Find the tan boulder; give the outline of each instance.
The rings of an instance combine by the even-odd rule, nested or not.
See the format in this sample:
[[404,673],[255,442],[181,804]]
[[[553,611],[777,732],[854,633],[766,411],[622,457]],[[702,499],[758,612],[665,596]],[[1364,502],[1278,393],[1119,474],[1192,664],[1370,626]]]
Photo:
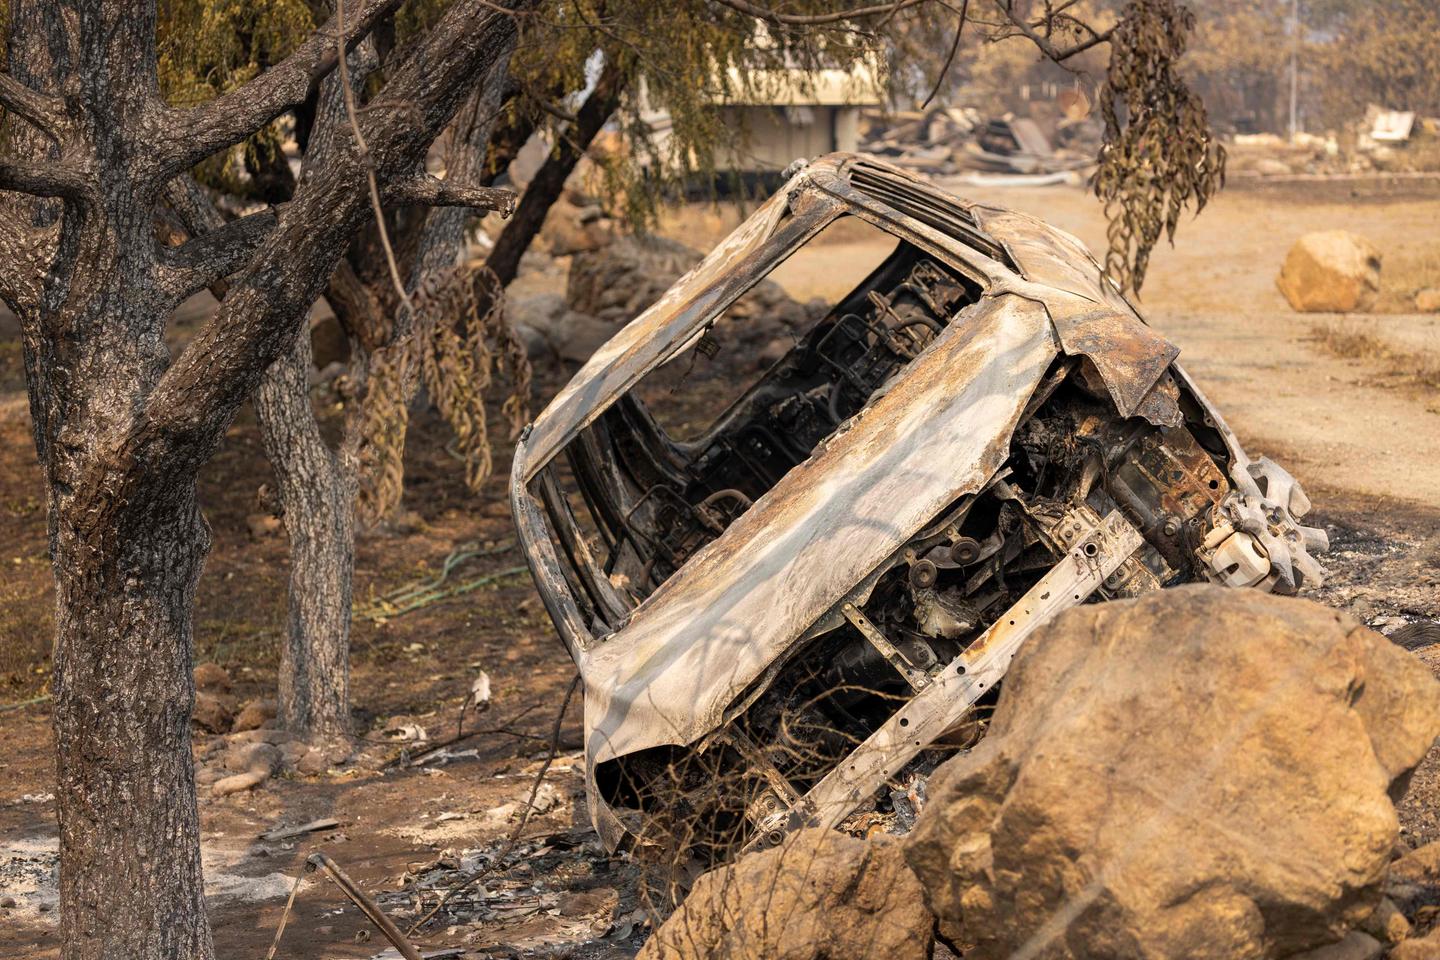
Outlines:
[[793,834],[779,847],[755,854],[701,876],[684,905],[654,933],[636,960],[860,960],[926,960],[931,955],[933,919],[924,906],[919,883],[907,867],[898,842],[887,838],[867,842],[834,831],[813,829]]
[[1294,310],[1302,312],[1365,312],[1372,306],[1379,292],[1381,257],[1379,250],[1365,238],[1343,230],[1332,230],[1304,234],[1293,246],[1287,256],[1277,280],[1278,286]]
[[228,693],[231,686],[231,679],[227,671],[222,667],[212,662],[202,662],[195,667],[193,672],[195,685],[197,690],[220,693]]
[[907,856],[948,939],[975,946],[967,960],[1022,954],[1042,959],[1283,957],[1333,944],[1375,910],[1399,826],[1390,793],[1440,734],[1440,685],[1414,658],[1350,617],[1308,601],[1209,586],[1188,586],[1140,598],[1075,608],[1036,633],[1017,656],[1006,678],[989,734],[972,752],[947,762],[931,780],[929,802],[907,844]]
[[1437,927],[1424,937],[1405,941],[1395,946],[1388,955],[1390,960],[1440,960],[1440,927]]
[[240,732],[258,729],[276,718],[277,714],[276,703],[272,700],[257,699],[248,701],[236,716],[231,728],[232,732]]
[[196,693],[191,716],[192,723],[209,733],[224,733],[231,728],[233,713],[230,698],[220,695],[201,691]]

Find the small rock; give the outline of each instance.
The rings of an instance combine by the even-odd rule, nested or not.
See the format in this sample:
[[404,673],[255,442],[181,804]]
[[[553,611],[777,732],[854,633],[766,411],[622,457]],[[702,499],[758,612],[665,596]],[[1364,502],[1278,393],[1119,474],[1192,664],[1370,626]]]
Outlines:
[[930,956],[935,918],[926,909],[921,885],[905,864],[899,844],[892,840],[862,841],[832,830],[810,829],[791,834],[781,846],[743,857],[736,863],[701,876],[683,905],[659,928],[642,949],[637,960],[767,960],[774,957],[789,960],[924,960]]
[[1408,852],[1390,864],[1385,884],[1385,893],[1405,912],[1409,913],[1422,905],[1440,901],[1440,841],[1435,841]]
[[278,746],[288,743],[299,741],[303,742],[303,738],[298,734],[275,727],[273,719],[265,722],[269,725],[259,728],[230,734],[228,740],[232,743],[268,743]]
[[267,774],[278,768],[281,760],[281,754],[278,748],[272,744],[261,742],[241,742],[231,746],[221,758],[220,764],[223,769],[235,771],[247,771],[263,769]]
[[1344,230],[1332,230],[1304,234],[1289,251],[1277,281],[1278,287],[1295,310],[1302,312],[1365,312],[1372,306],[1380,289],[1381,254],[1375,246],[1364,238]]
[[222,797],[232,794],[253,789],[266,781],[269,777],[269,770],[255,769],[218,780],[211,788],[211,794],[215,797]]
[[552,336],[547,339],[554,352],[563,359],[582,363],[610,339],[619,328],[613,324],[576,311],[567,311],[558,321]]
[[1440,960],[1440,926],[1423,938],[1407,940],[1393,947],[1389,955],[1389,960]]
[[308,776],[317,776],[325,773],[329,768],[329,764],[323,752],[316,749],[310,749],[303,754],[295,764],[295,769],[298,773]]
[[222,733],[230,729],[233,721],[233,709],[226,701],[227,699],[204,691],[196,693],[191,718],[194,724],[211,733]]
[[17,902],[15,898],[10,896],[0,898],[0,909],[12,909],[17,907]]
[[515,325],[525,325],[542,332],[549,330],[555,321],[567,311],[567,305],[563,295],[553,292],[546,292],[507,300],[506,310],[508,319]]
[[581,208],[562,197],[553,204],[547,214],[541,235],[546,241],[553,256],[564,256],[598,250],[612,242],[615,236],[614,223],[604,217],[599,208]]
[[231,686],[231,679],[227,671],[222,667],[212,662],[205,662],[197,665],[194,670],[194,679],[197,690],[215,693],[229,693]]
[[254,730],[259,728],[276,717],[277,710],[275,702],[271,700],[253,700],[244,705],[236,717],[231,728],[232,732],[238,732]]
[[284,527],[281,519],[271,514],[252,514],[246,516],[245,523],[252,539],[263,539],[276,534]]
[[1392,900],[1387,897],[1382,899],[1374,912],[1360,924],[1360,929],[1385,943],[1394,944],[1402,941],[1410,935],[1411,925]]
[[558,907],[560,915],[566,917],[577,917],[599,915],[609,916],[618,903],[619,897],[615,889],[608,887],[599,887],[593,889],[567,893],[562,895]]
[[1302,953],[1290,954],[1290,960],[1377,960],[1381,953],[1380,941],[1358,930],[1351,930],[1342,941]]
[[1421,312],[1440,312],[1440,288],[1426,288],[1419,291],[1415,296],[1415,308]]
[[1288,164],[1281,160],[1269,157],[1262,157],[1255,161],[1254,168],[1257,173],[1263,176],[1279,176],[1288,175],[1293,172]]
[[1365,933],[1358,931],[1351,931],[1346,937],[1335,943],[1299,954],[1292,954],[1290,960],[1376,960],[1381,956],[1382,946],[1379,941]]

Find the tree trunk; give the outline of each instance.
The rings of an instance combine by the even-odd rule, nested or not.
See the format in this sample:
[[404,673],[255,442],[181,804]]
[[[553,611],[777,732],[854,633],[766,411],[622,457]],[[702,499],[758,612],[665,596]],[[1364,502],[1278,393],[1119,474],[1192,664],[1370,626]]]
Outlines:
[[[193,705],[191,612],[210,538],[196,502],[196,477],[271,364],[286,355],[349,237],[365,221],[367,173],[353,147],[310,177],[284,211],[253,214],[175,248],[158,249],[154,233],[155,202],[169,181],[303,101],[339,36],[356,41],[365,23],[323,28],[279,66],[232,94],[183,110],[162,103],[156,76],[156,0],[10,0],[8,69],[0,85],[0,295],[21,319],[36,448],[46,476],[51,560],[57,587],[54,678],[63,960],[213,960],[201,875],[200,836],[188,719]],[[416,184],[426,200],[489,206],[491,198],[415,177],[428,147],[493,61],[513,44],[515,17],[491,10],[493,0],[458,0],[416,44],[412,57],[391,76],[361,120],[374,175],[385,185]],[[223,305],[177,357],[164,340],[166,318],[186,296],[233,276]],[[45,133],[12,135],[20,117]],[[373,2],[364,8],[376,18],[388,8]],[[535,0],[501,0],[526,11]]]
[[288,593],[288,623],[282,646],[279,676],[278,716],[284,728],[310,739],[342,738],[350,733],[349,696],[349,647],[354,549],[354,501],[356,486],[353,459],[333,454],[322,435],[311,406],[308,377],[312,366],[309,336],[301,335],[292,351],[269,368],[255,399],[267,456],[274,469],[290,545],[291,566]]
[[613,60],[607,62],[595,87],[538,172],[527,186],[514,215],[502,231],[486,262],[497,278],[502,289],[516,278],[522,256],[540,230],[549,210],[563,192],[566,180],[618,105],[623,89],[623,71]]
[[199,826],[189,724],[193,703],[191,606],[209,543],[208,529],[196,506],[193,482],[183,479],[160,506],[142,512],[127,509],[118,530],[87,536],[95,519],[115,509],[102,495],[52,498],[54,569],[57,585],[54,720],[58,749],[57,809],[60,827],[60,921],[65,960],[131,960],[138,957],[208,960],[214,956],[203,894]]

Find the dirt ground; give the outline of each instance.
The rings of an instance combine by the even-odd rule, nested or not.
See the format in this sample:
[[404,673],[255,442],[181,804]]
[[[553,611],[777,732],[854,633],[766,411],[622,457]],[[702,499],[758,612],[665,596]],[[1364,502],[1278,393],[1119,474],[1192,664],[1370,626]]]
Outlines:
[[[572,671],[513,549],[503,493],[509,450],[496,450],[497,474],[478,498],[464,490],[439,423],[421,416],[407,466],[406,514],[398,524],[361,542],[355,592],[362,601],[435,574],[460,546],[473,543],[490,552],[455,567],[444,584],[475,588],[408,613],[355,621],[353,692],[363,747],[360,756],[316,776],[275,779],[256,792],[201,800],[212,918],[220,956],[264,956],[292,884],[309,852],[325,851],[404,922],[435,901],[414,899],[418,887],[441,882],[495,858],[529,797]],[[1183,348],[1182,360],[1253,452],[1270,454],[1302,479],[1332,537],[1331,580],[1317,596],[1387,631],[1411,619],[1440,617],[1440,394],[1420,373],[1440,354],[1440,317],[1389,313],[1350,319],[1293,315],[1273,285],[1288,245],[1306,230],[1343,227],[1368,236],[1386,254],[1386,309],[1401,305],[1435,258],[1440,191],[1374,191],[1348,184],[1230,190],[1154,258],[1142,305],[1152,322]],[[53,772],[48,710],[45,696],[52,615],[41,482],[24,413],[18,352],[0,337],[0,701],[0,732],[0,942],[13,956],[55,957]],[[566,712],[558,748],[515,865],[470,889],[461,919],[427,927],[418,938],[429,949],[464,947],[473,956],[630,957],[646,933],[642,867],[626,857],[604,855],[588,830],[579,770],[579,703]],[[260,510],[256,490],[269,479],[253,418],[246,415],[204,474],[203,496],[215,541],[196,606],[196,658],[226,667],[238,698],[272,695],[288,563],[283,535],[251,536],[245,517]],[[302,884],[278,957],[372,957],[385,946],[334,886],[311,875]],[[1079,188],[1002,189],[955,185],[956,192],[1040,214],[1100,250],[1105,236],[1101,211]],[[866,237],[848,235],[794,257],[776,277],[798,298],[838,293],[877,252]],[[480,732],[419,764],[393,764],[403,746],[379,741],[381,729],[414,723],[435,742],[454,735],[461,705],[481,670],[492,678],[493,703],[464,728]],[[1408,843],[1440,838],[1440,760],[1432,754],[1401,809]],[[697,247],[718,239],[735,217],[692,208],[669,219],[667,231]],[[1356,323],[1386,348],[1339,356],[1325,328]],[[279,841],[257,840],[261,832],[322,817],[339,820],[337,829]],[[556,390],[564,375],[554,370],[540,377],[540,394]],[[536,289],[564,276],[559,268],[525,282]],[[196,734],[197,756],[211,749],[213,737]]]

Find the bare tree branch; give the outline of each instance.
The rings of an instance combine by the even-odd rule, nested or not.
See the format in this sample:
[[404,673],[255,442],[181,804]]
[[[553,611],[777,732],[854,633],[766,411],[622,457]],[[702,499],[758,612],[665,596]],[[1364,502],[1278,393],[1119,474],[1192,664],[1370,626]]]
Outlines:
[[890,16],[904,9],[921,4],[930,0],[895,0],[895,2],[854,8],[825,14],[784,14],[744,0],[711,0],[716,3],[752,17],[773,23],[790,26],[809,26],[824,25],[878,15]]
[[[162,247],[159,252],[160,284],[176,303],[203,289],[210,288],[240,270],[274,229],[278,221],[278,212],[272,208],[237,219],[205,232],[195,233],[187,222],[187,229],[193,233],[193,238],[175,247]],[[188,218],[181,212],[182,222]]]
[[177,177],[167,183],[163,193],[164,202],[177,216],[189,235],[193,237],[224,227],[225,220],[198,183],[188,173]]
[[8,73],[0,73],[0,106],[27,120],[51,137],[59,139],[64,122],[64,104],[60,97],[36,91],[17,80]]
[[[341,47],[338,16],[318,29],[288,57],[238,88],[187,111],[174,111],[170,126],[171,142],[163,163],[163,176],[168,180],[215,153],[250,136],[279,115],[305,102],[324,78],[341,62],[336,49]],[[357,15],[346,18],[342,49],[351,50],[372,30],[380,19],[402,4],[403,0],[364,0]]]
[[507,189],[462,184],[424,174],[412,180],[400,182],[386,192],[386,198],[395,203],[435,206],[455,206],[498,212],[507,217],[513,212],[516,202],[516,193]]
[[1068,47],[1057,47],[1048,35],[1040,33],[1038,29],[1028,21],[1024,15],[1014,10],[1003,0],[994,0],[994,4],[1001,14],[1014,26],[1018,33],[1031,41],[1045,56],[1058,64],[1084,51],[1107,42],[1113,33],[1113,27],[1100,32],[1091,31],[1091,36]]
[[359,158],[364,168],[377,231],[392,282],[407,315],[413,316],[414,307],[399,269],[398,263],[388,234],[375,167],[358,120],[354,93],[348,73],[347,55],[340,41],[345,21],[344,0],[336,0],[336,18],[340,26],[336,33],[336,48],[344,106]]
[[63,162],[47,163],[0,160],[0,190],[14,191],[37,197],[57,197],[78,200],[86,193],[88,187],[87,180],[73,165]]
[[[207,459],[244,399],[252,393],[266,369],[292,346],[306,311],[322,292],[352,234],[370,213],[365,169],[354,150],[344,150],[300,184],[292,200],[245,269],[233,279],[221,308],[168,369],[150,396],[145,419],[125,441],[125,446],[158,469],[188,470]],[[489,13],[490,0],[458,0],[429,31],[359,119],[376,175],[382,183],[412,176],[429,146],[468,97],[473,83],[509,48],[516,31],[514,11],[530,10],[537,0],[510,0],[506,12]]]
[[968,14],[969,0],[963,0],[959,13],[955,36],[948,54],[936,78],[934,85],[922,104],[921,109],[928,108],[930,103],[938,93],[953,63],[959,48],[964,31]]

